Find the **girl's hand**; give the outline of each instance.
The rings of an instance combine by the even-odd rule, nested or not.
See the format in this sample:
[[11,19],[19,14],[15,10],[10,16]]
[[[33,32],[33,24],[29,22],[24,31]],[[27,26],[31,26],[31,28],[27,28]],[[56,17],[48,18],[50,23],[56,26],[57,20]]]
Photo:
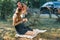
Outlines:
[[24,17],[23,22],[27,22],[28,21],[26,17],[25,19]]

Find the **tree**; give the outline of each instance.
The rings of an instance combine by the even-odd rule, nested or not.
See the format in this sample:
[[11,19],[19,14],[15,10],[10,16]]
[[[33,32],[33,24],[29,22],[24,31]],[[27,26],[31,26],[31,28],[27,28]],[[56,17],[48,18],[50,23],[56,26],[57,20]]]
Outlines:
[[1,5],[0,9],[1,7],[1,19],[6,20],[9,15],[13,13],[14,6],[12,1],[10,0],[6,0],[2,1]]

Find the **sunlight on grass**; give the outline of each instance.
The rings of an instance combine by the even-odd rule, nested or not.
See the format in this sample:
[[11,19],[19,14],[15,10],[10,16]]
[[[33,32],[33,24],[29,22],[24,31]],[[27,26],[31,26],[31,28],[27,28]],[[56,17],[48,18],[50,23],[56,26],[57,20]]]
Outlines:
[[[35,21],[34,23],[36,24],[29,27],[34,28],[36,28],[46,30],[48,31],[44,33],[39,36],[43,39],[54,40],[58,38],[58,40],[60,40],[60,23],[56,22],[56,20],[54,19],[38,19],[40,20],[37,20],[41,22],[38,22],[38,25]],[[15,30],[13,26],[11,25],[12,21],[5,22],[1,21],[0,22],[0,38],[3,39],[3,38],[6,39],[7,38],[11,40],[15,40]],[[27,23],[27,25],[28,25],[28,24]]]

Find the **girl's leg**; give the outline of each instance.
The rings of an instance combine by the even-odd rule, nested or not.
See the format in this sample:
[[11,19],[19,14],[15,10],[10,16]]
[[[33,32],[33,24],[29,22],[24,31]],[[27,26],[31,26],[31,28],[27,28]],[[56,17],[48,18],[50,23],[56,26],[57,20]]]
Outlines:
[[36,33],[33,31],[28,31],[24,34],[27,35],[34,35]]

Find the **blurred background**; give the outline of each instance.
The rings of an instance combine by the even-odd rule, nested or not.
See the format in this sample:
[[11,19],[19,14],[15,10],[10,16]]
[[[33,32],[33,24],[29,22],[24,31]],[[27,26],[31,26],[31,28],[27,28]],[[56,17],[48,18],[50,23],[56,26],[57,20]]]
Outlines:
[[[15,37],[15,33],[16,35],[15,30],[15,29],[12,25],[12,17],[14,13],[17,6],[16,3],[17,5],[17,1],[19,1],[26,4],[28,7],[28,12],[27,10],[28,16],[27,17],[29,21],[25,23],[25,25],[34,29],[37,29],[35,28],[42,30],[46,30],[48,31],[40,35],[40,39],[43,40],[60,40],[60,12],[59,14],[60,10],[60,0],[0,0],[0,40],[2,40],[6,38],[8,38],[10,40],[16,40]],[[57,2],[59,2],[59,7],[53,6],[55,7],[50,6],[52,7],[49,6],[51,5],[42,7],[44,5],[46,4],[44,3],[51,4],[51,3],[46,3],[48,2],[52,2],[52,3]],[[58,5],[57,3],[56,5]],[[55,5],[55,4],[54,3],[54,5]]]

